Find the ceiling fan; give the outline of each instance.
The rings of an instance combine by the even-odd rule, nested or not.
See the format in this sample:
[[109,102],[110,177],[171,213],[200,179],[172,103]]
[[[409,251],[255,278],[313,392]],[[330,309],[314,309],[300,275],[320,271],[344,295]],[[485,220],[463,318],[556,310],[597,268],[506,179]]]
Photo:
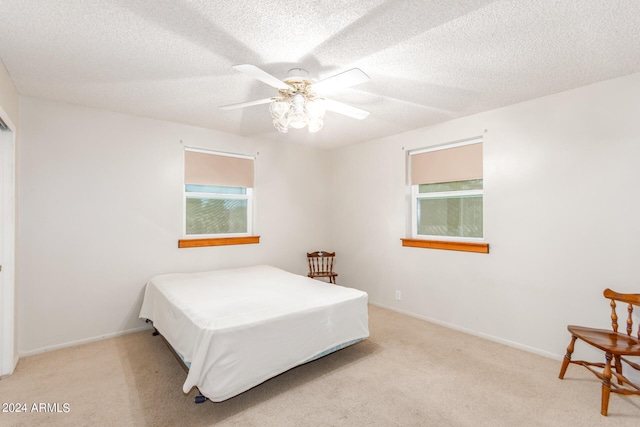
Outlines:
[[233,65],[234,69],[277,89],[279,94],[273,97],[252,101],[222,106],[218,107],[223,110],[229,110],[270,103],[269,107],[274,125],[279,132],[286,133],[289,128],[301,129],[307,126],[309,132],[318,132],[323,126],[324,115],[326,110],[332,111],[346,116],[362,120],[370,114],[368,111],[320,96],[318,92],[347,88],[366,82],[370,79],[362,70],[355,68],[343,72],[314,83],[309,80],[308,72],[301,68],[294,68],[289,71],[287,78],[281,80],[253,65],[247,64]]

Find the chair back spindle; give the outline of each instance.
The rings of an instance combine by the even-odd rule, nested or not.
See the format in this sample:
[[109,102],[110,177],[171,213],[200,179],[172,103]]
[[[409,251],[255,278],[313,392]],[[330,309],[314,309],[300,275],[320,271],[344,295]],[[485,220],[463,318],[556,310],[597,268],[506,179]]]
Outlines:
[[[629,304],[627,309],[628,313],[627,324],[627,336],[631,336],[633,332],[633,322],[632,318],[633,312],[633,305]],[[638,337],[640,340],[640,328],[639,326],[638,333]]]
[[618,332],[618,318],[616,310],[616,304],[614,299],[610,299],[611,314],[612,328],[614,332]]
[[[627,336],[631,337],[633,334],[633,314],[635,306],[640,306],[640,294],[623,294],[615,292],[607,288],[604,292],[604,296],[610,300],[611,311],[612,328],[614,332],[618,332],[618,322],[619,318],[617,314],[617,306],[616,301],[624,303],[627,303],[627,309],[626,328]],[[639,321],[637,334],[636,338],[640,339],[640,323]]]

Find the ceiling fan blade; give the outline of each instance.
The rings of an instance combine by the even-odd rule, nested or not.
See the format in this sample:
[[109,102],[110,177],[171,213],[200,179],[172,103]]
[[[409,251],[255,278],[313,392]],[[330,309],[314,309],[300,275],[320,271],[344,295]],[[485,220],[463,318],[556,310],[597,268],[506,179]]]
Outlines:
[[247,107],[251,106],[264,104],[269,103],[276,99],[278,99],[274,97],[270,98],[268,98],[252,101],[250,101],[241,103],[225,105],[224,106],[220,106],[217,108],[224,110],[229,110]]
[[357,68],[353,68],[322,80],[312,85],[312,88],[316,91],[327,91],[351,87],[365,82],[370,80],[369,76],[361,70]]
[[357,119],[361,120],[365,118],[370,115],[370,112],[362,109],[345,104],[341,102],[329,99],[325,99],[325,109],[344,115]]
[[290,86],[284,82],[261,69],[253,65],[249,64],[241,64],[239,65],[233,65],[232,68],[271,86],[278,89],[290,89]]

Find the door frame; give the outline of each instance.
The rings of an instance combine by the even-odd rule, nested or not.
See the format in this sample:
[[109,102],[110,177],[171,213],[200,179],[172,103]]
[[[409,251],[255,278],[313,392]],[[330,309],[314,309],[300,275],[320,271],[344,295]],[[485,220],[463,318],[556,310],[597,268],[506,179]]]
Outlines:
[[9,130],[0,130],[0,260],[2,267],[0,274],[0,376],[10,375],[14,370],[18,360],[18,354],[16,350],[15,307],[15,239],[16,221],[15,217],[16,203],[15,197],[16,165],[16,130],[15,126],[0,106],[0,117],[7,126]]

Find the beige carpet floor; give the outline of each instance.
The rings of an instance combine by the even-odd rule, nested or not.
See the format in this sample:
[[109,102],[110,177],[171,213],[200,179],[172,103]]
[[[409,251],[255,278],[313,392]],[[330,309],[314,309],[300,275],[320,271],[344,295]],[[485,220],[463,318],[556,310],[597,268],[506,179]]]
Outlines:
[[[195,390],[186,395],[181,392],[186,373],[159,337],[143,332],[33,356],[21,359],[14,374],[0,381],[0,403],[27,403],[28,413],[0,413],[0,425],[7,426],[284,426],[640,426],[640,398],[612,395],[608,418],[600,415],[600,383],[582,367],[570,366],[564,381],[557,378],[560,362],[501,345],[370,305],[371,338],[318,360],[291,370],[225,402],[194,404]],[[33,403],[58,404],[59,412],[31,412]]]

